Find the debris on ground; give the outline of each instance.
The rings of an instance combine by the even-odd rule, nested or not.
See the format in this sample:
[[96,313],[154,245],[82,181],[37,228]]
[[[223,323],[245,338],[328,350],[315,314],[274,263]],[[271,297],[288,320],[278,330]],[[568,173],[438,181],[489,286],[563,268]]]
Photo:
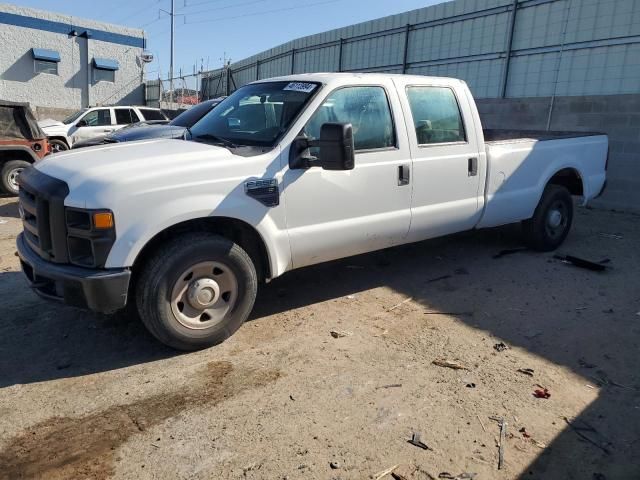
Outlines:
[[447,279],[451,278],[451,275],[442,275],[444,276],[437,277],[426,281],[425,283],[431,283],[436,282]]
[[333,469],[339,469],[340,467],[340,466],[339,462],[335,461],[333,461],[329,463],[330,468]]
[[498,342],[500,343],[496,343],[493,347],[496,351],[501,352],[506,350],[510,348],[504,343],[502,342]]
[[476,473],[472,473],[464,472],[459,474],[455,476],[448,472],[442,472],[438,475],[438,479],[455,480],[471,480],[475,479],[477,475]]
[[475,388],[476,386],[476,384],[472,382],[471,383],[467,383],[466,386],[468,388]]
[[554,258],[561,261],[563,263],[570,264],[575,266],[593,271],[603,271],[607,269],[607,267],[601,263],[592,262],[592,261],[569,255],[554,255]]
[[498,259],[504,256],[510,255],[526,251],[529,249],[525,247],[519,247],[521,248],[506,249],[502,250],[497,254],[493,256],[494,259]]
[[469,368],[458,362],[450,360],[444,359],[437,359],[431,362],[437,366],[449,368],[459,370],[469,370]]
[[519,368],[517,371],[517,372],[522,373],[529,376],[533,376],[534,374],[534,370],[530,368]]
[[391,473],[392,478],[395,480],[409,480],[414,477],[414,474],[417,470],[415,466],[404,464],[405,465],[400,465],[395,469]]
[[537,447],[543,449],[547,447],[546,443],[540,442],[532,438],[529,438],[530,442]]
[[420,433],[416,432],[412,433],[412,438],[407,442],[415,446],[424,450],[433,450],[427,445],[421,441],[420,437]]
[[387,311],[392,311],[409,302],[413,300],[413,299],[414,298],[410,297],[401,302],[389,308]]
[[384,478],[386,476],[392,473],[395,469],[399,467],[399,464],[397,464],[380,472],[376,474],[375,475],[375,480],[380,480]]
[[485,433],[487,432],[487,431],[479,415],[476,415],[476,417],[477,417],[482,428]]
[[402,387],[402,384],[398,383],[396,384],[389,384],[376,387],[376,389],[382,389],[395,388]]
[[608,238],[615,239],[619,240],[624,238],[623,235],[610,233],[600,232],[599,235],[605,238]]
[[599,442],[590,437],[586,433],[592,434],[592,436],[598,436],[602,437],[596,429],[583,420],[577,421],[570,421],[567,417],[563,417],[568,426],[580,437],[584,440],[588,442],[601,450],[608,455],[612,452],[607,448],[612,443],[608,441]]
[[531,437],[529,433],[527,432],[525,427],[521,427],[523,428],[519,429],[519,432],[523,434],[521,435],[525,438],[529,438]]
[[334,338],[341,338],[353,335],[352,332],[341,330],[330,330],[330,335]]
[[428,315],[447,315],[466,316],[473,316],[473,312],[443,312],[433,311],[429,311],[427,312],[423,312],[423,314]]
[[578,362],[581,368],[592,369],[597,367],[597,365],[586,361],[584,358],[580,358]]
[[539,385],[536,385],[541,388],[539,388],[534,390],[533,395],[534,397],[543,399],[547,399],[551,397],[550,391],[546,388]]
[[498,449],[499,453],[498,460],[498,470],[502,469],[504,462],[504,448],[506,440],[507,423],[503,417],[497,417],[493,416],[488,418],[492,420],[497,421],[500,427],[500,435],[498,443]]

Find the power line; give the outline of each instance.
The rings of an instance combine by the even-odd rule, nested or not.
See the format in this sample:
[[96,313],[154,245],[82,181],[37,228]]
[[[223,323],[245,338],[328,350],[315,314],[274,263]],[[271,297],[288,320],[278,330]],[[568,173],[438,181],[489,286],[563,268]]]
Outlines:
[[[151,4],[147,3],[146,2],[145,7],[144,7],[129,14],[116,22],[116,23],[120,23],[129,19],[136,16],[141,13],[148,10],[151,8]],[[153,2],[151,3],[159,3],[163,0],[153,0]]]
[[187,5],[188,0],[184,0],[183,8],[189,8],[205,4],[208,4],[221,1],[227,1],[225,0],[207,0],[194,3],[190,3]]
[[247,2],[237,3],[233,5],[218,7],[196,11],[188,12],[182,12],[186,15],[194,15],[211,12],[216,12],[221,10],[225,10],[234,8],[253,4],[260,3],[267,1],[268,0],[252,0]]
[[270,10],[239,15],[214,19],[202,20],[190,22],[187,20],[185,20],[185,24],[191,24],[212,23],[248,17],[293,10],[311,7],[316,6],[329,4],[338,2],[340,0],[329,0],[327,1],[319,2],[296,6]]

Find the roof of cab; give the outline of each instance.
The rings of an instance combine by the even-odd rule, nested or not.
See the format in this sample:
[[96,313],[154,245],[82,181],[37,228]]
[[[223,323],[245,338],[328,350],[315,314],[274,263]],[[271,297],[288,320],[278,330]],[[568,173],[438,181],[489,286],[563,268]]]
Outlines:
[[379,73],[327,72],[322,72],[318,73],[305,73],[262,79],[251,83],[258,83],[274,81],[298,81],[317,82],[325,84],[340,82],[345,82],[349,79],[357,78],[360,79],[367,79],[373,82],[379,81],[383,79],[396,78],[402,78],[408,80],[413,80],[417,83],[422,83],[432,81],[441,81],[445,80],[460,83],[464,83],[464,81],[456,78],[446,77],[437,77],[418,75]]

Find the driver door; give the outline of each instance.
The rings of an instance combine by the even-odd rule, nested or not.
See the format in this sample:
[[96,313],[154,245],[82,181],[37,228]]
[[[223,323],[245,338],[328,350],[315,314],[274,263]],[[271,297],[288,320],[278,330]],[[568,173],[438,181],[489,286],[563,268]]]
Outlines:
[[104,136],[113,131],[115,127],[112,124],[111,108],[92,109],[76,122],[76,130],[71,134],[72,143],[88,140],[97,137]]
[[404,241],[410,226],[411,186],[410,182],[411,158],[406,135],[398,135],[397,131],[405,127],[398,98],[391,83],[387,84],[340,87],[331,91],[300,133],[312,139],[318,139],[322,124],[329,122],[351,123],[353,128],[355,151],[355,169],[346,171],[330,171],[315,167],[302,169],[286,168],[284,177],[287,224],[294,268],[358,254],[396,245]]

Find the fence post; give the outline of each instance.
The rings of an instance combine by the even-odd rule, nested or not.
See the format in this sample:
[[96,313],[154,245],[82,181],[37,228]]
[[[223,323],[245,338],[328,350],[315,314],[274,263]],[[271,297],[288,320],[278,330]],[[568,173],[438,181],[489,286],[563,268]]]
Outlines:
[[291,72],[289,72],[293,75],[295,72],[295,55],[296,49],[294,48],[292,48],[291,53]]
[[510,59],[512,50],[512,46],[516,19],[516,14],[518,7],[518,0],[514,0],[513,3],[508,36],[507,40],[505,65],[503,70],[503,74],[501,82],[501,98],[505,98],[508,84],[508,77],[510,65]]
[[229,96],[230,92],[230,68],[228,65],[225,69],[226,80],[225,85],[225,96]]
[[260,62],[260,60],[256,60],[256,80],[259,80]]
[[343,70],[343,46],[344,40],[341,36],[339,44],[338,67],[338,72],[342,72]]
[[403,56],[402,73],[405,74],[407,70],[407,66],[409,42],[409,38],[411,26],[412,25],[408,24],[406,25],[405,36],[404,49]]

